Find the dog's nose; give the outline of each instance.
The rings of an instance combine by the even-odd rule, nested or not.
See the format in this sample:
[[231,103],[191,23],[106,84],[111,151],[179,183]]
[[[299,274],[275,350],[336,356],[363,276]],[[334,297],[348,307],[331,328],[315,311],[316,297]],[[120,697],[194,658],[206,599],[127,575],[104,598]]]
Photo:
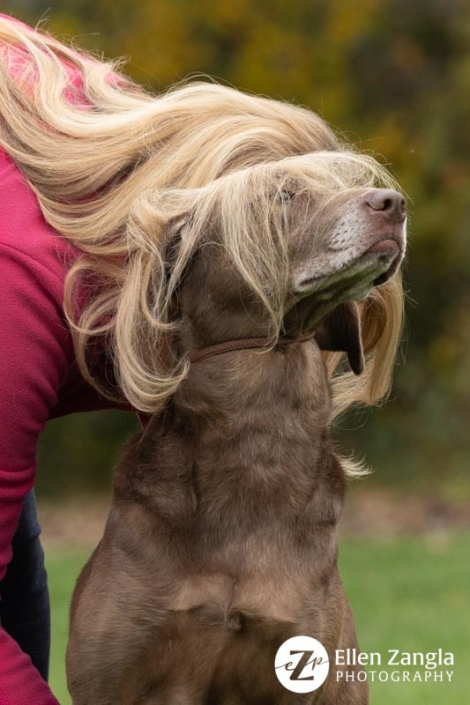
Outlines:
[[365,205],[372,210],[380,214],[392,222],[403,222],[406,217],[406,202],[404,197],[396,191],[391,189],[373,189],[367,193],[364,199]]

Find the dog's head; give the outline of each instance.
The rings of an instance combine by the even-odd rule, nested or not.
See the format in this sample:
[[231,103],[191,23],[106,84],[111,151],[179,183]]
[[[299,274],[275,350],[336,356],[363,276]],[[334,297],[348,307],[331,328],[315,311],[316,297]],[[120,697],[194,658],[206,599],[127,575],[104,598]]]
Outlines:
[[142,308],[157,334],[153,353],[161,356],[163,365],[175,367],[174,384],[186,375],[190,356],[211,345],[240,338],[261,337],[272,343],[282,332],[293,337],[315,331],[317,342],[325,352],[325,360],[331,374],[346,351],[353,373],[365,375],[361,388],[364,402],[384,394],[398,338],[402,300],[397,271],[405,253],[406,200],[395,189],[375,187],[379,176],[379,185],[391,186],[376,161],[352,153],[318,152],[234,171],[201,188],[150,194],[142,198],[132,217],[129,230],[136,243],[137,288],[144,282]]

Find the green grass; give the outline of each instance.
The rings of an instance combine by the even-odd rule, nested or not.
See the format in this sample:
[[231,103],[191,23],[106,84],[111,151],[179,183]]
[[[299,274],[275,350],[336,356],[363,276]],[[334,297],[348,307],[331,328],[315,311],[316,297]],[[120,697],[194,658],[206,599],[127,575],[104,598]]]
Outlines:
[[[404,651],[433,652],[439,648],[455,653],[454,676],[451,683],[371,683],[371,705],[461,705],[467,701],[470,688],[470,673],[468,666],[470,659],[470,587],[469,534],[454,535],[387,539],[377,538],[345,539],[341,540],[340,568],[344,584],[353,609],[358,637],[363,652],[381,652],[385,663],[388,649],[399,649]],[[48,552],[48,565],[53,613],[53,635],[50,685],[62,705],[71,705],[65,685],[64,658],[67,634],[68,605],[76,577],[87,557],[85,553]],[[390,666],[379,670],[397,670]]]

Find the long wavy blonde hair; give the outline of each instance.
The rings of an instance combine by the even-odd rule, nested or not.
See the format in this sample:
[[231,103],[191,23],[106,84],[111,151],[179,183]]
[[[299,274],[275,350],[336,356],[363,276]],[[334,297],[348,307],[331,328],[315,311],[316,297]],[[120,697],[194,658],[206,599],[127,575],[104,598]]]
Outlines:
[[[369,185],[393,185],[391,177],[377,162],[341,142],[318,116],[303,107],[241,93],[228,87],[200,82],[182,84],[157,97],[148,93],[121,74],[117,62],[103,62],[69,48],[48,35],[0,17],[0,145],[12,156],[37,196],[47,222],[82,252],[66,277],[65,309],[74,339],[77,360],[84,377],[105,396],[118,400],[127,399],[136,409],[150,413],[158,411],[188,373],[189,363],[184,356],[169,367],[163,353],[178,323],[172,319],[169,302],[182,272],[203,233],[204,214],[216,195],[224,207],[224,244],[232,261],[271,313],[276,337],[282,326],[282,310],[268,293],[267,278],[282,280],[278,254],[261,231],[268,221],[262,209],[254,214],[246,179],[251,168],[306,154],[315,159],[316,180],[334,190]],[[398,274],[360,304],[366,365],[364,373],[356,378],[344,364],[342,353],[323,353],[332,385],[334,416],[356,402],[372,405],[388,393],[402,324],[403,294]],[[191,235],[178,253],[169,280],[165,273],[163,242],[166,222],[189,209],[192,213]],[[93,351],[104,346],[113,364],[115,384],[107,383],[95,368]],[[254,222],[258,224],[259,238],[248,236]],[[227,182],[226,175],[238,173],[241,177]],[[231,186],[220,195],[225,182]]]

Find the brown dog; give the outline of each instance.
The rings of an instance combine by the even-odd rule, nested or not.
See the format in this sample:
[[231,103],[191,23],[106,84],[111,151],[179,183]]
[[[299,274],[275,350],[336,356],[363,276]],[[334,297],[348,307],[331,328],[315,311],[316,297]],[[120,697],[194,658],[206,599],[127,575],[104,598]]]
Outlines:
[[[169,348],[156,353],[193,360],[180,384],[160,414],[152,417],[144,430],[129,444],[115,472],[113,504],[102,540],[81,574],[73,599],[67,661],[68,684],[75,705],[344,705],[367,705],[367,684],[336,679],[335,649],[358,648],[352,616],[337,569],[337,529],[345,488],[345,472],[328,436],[331,413],[331,388],[321,349],[346,351],[353,372],[359,376],[365,364],[361,331],[371,290],[377,286],[386,289],[401,262],[405,247],[405,201],[397,191],[372,188],[349,173],[338,178],[339,155],[331,169],[326,158],[314,154],[249,168],[221,179],[215,190],[198,189],[179,214],[174,193],[167,220],[160,218],[162,259],[166,261],[166,281],[171,278],[181,249],[191,252],[174,288],[171,316],[181,322]],[[328,652],[330,668],[326,682],[314,692],[299,695],[282,686],[275,674],[274,658],[282,642],[298,634],[317,638]],[[248,259],[234,243],[234,238],[257,240],[259,261]],[[227,204],[239,201],[243,192],[243,232]],[[285,336],[273,341],[272,312],[280,313]],[[369,334],[365,352],[370,353],[381,330]],[[253,270],[263,287],[255,289]],[[229,341],[242,341],[221,349],[219,345]]]

